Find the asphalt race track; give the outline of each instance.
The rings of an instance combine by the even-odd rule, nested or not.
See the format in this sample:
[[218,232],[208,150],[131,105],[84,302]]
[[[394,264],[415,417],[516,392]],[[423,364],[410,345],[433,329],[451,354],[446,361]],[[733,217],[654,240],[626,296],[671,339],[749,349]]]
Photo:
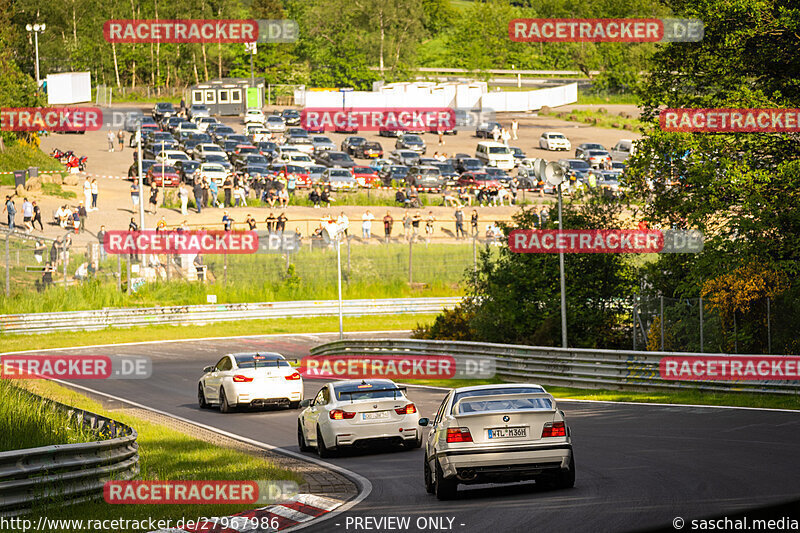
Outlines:
[[[574,402],[559,402],[573,430],[577,470],[576,488],[562,491],[539,490],[534,483],[497,486],[461,486],[458,501],[440,502],[424,491],[422,476],[423,450],[385,450],[350,453],[330,461],[370,479],[374,489],[365,501],[348,511],[305,530],[326,532],[369,531],[348,525],[347,517],[411,517],[409,531],[445,531],[451,517],[453,532],[575,532],[628,531],[668,526],[677,515],[686,520],[734,512],[800,498],[800,463],[797,459],[797,444],[800,440],[800,413],[733,409]],[[336,337],[321,334],[175,342],[70,350],[70,354],[147,355],[153,359],[153,376],[146,380],[80,380],[80,385],[272,445],[296,451],[296,411],[283,409],[222,414],[215,410],[199,410],[196,399],[196,383],[204,366],[214,364],[223,353],[234,351],[276,350],[291,358],[305,356],[309,347]],[[442,391],[416,388],[408,392],[424,417],[434,412],[443,397]],[[444,517],[445,528],[417,528],[417,519]],[[322,382],[306,381],[306,398],[312,398]]]

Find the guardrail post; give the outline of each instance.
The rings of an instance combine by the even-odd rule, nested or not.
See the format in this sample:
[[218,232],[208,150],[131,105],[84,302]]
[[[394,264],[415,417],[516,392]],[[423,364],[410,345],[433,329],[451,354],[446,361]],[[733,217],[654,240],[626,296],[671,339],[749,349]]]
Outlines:
[[10,236],[11,232],[9,229],[6,234],[5,245],[5,294],[7,298],[10,297],[10,265],[9,254]]

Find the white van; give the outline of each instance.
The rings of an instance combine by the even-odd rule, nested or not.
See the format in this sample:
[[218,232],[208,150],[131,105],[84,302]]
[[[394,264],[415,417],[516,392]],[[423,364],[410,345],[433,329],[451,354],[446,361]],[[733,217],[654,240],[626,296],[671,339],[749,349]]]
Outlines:
[[609,151],[614,161],[624,161],[628,159],[628,157],[636,153],[636,140],[622,139]]
[[512,150],[504,144],[496,142],[485,141],[478,143],[475,154],[475,157],[481,161],[486,166],[495,167],[506,170],[512,170],[515,166],[515,159]]

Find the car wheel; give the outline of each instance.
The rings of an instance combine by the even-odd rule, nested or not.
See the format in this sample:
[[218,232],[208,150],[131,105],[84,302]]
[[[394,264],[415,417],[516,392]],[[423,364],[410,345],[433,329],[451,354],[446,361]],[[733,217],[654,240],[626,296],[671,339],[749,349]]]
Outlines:
[[302,452],[307,452],[311,450],[311,447],[306,443],[304,435],[302,428],[302,425],[300,421],[298,421],[297,436],[299,450]]
[[300,403],[299,401],[289,402],[289,408],[292,409],[298,409],[300,405]]
[[220,412],[224,413],[228,413],[232,411],[232,406],[228,402],[227,398],[225,394],[224,387],[220,387]]
[[432,479],[432,475],[429,464],[427,453],[424,458],[424,480],[426,492],[429,494],[434,494],[435,490],[434,484]]
[[561,470],[557,475],[554,481],[555,488],[560,489],[565,489],[574,487],[575,479],[575,469],[574,454],[571,454],[569,466],[568,470]]
[[318,426],[317,429],[317,452],[320,458],[329,458],[334,456],[334,451],[332,448],[328,448],[325,444],[324,439]]
[[198,383],[198,402],[199,406],[201,409],[205,409],[209,407],[209,405],[205,397],[202,385]]
[[457,487],[458,483],[456,479],[445,479],[439,462],[435,460],[435,471],[434,488],[436,496],[440,500],[450,500],[455,498],[457,494]]

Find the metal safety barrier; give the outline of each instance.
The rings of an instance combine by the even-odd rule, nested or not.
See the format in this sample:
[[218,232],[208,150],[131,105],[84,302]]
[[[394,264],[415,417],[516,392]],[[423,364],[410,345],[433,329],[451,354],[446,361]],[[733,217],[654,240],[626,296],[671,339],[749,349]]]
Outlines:
[[34,401],[46,403],[50,407],[67,413],[71,424],[80,424],[89,429],[96,435],[104,439],[92,442],[49,446],[0,452],[0,516],[16,516],[29,512],[33,506],[42,504],[69,505],[96,499],[102,497],[104,484],[108,479],[125,480],[133,478],[139,474],[137,434],[136,430],[122,423],[103,416],[56,402],[22,390]]
[[[110,327],[132,327],[164,324],[179,325],[198,325],[216,322],[278,318],[336,316],[340,310],[338,300],[319,300],[315,301],[289,301],[281,302],[172,306],[145,308],[121,308],[81,311],[8,315],[0,315],[0,334],[47,333],[57,331],[87,331],[104,329]],[[342,300],[343,316],[350,316],[438,313],[443,309],[453,307],[462,299],[457,297],[411,298]]]
[[674,381],[662,379],[659,366],[662,357],[678,357],[727,356],[731,354],[635,351],[542,347],[471,342],[404,339],[345,339],[316,346],[310,350],[312,355],[349,355],[360,354],[481,356],[495,359],[496,376],[513,381],[533,381],[546,385],[593,389],[639,390],[691,389],[698,390],[736,392],[789,394],[800,394],[800,381],[746,381],[726,382],[704,381]]

